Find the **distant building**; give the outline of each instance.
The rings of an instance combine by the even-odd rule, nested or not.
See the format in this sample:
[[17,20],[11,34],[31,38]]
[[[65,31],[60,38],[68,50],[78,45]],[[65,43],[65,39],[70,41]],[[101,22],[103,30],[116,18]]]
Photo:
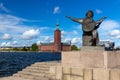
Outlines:
[[115,45],[115,43],[110,41],[105,40],[107,41],[103,40],[105,41],[100,41],[99,44],[100,46],[104,46],[106,50],[113,50]]
[[42,52],[46,51],[44,52],[48,51],[53,52],[68,51],[71,51],[71,43],[61,43],[61,30],[60,32],[58,21],[56,24],[56,30],[54,32],[54,42],[52,43],[40,43],[40,45],[38,45],[38,50],[40,51],[44,51]]

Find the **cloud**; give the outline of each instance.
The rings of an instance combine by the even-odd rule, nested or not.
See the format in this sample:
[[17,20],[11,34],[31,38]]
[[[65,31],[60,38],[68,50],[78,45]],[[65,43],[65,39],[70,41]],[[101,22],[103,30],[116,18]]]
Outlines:
[[47,42],[53,42],[53,38],[52,38],[49,36],[45,36],[45,39],[43,39]]
[[[18,33],[22,33],[30,29],[34,29],[38,27],[38,26],[32,25],[30,26],[24,24],[24,22],[31,22],[31,20],[29,20],[22,18],[7,14],[0,14],[0,32],[3,33],[7,33],[7,32],[15,34],[15,33],[18,34]],[[46,30],[50,28],[46,27],[39,26],[40,27],[40,30]]]
[[58,14],[60,12],[60,8],[61,7],[57,6],[54,8],[53,14]]
[[77,44],[81,43],[81,39],[76,37],[77,38],[72,38],[71,42],[72,44],[76,44],[77,42]]
[[119,36],[120,34],[120,30],[114,29],[116,30],[112,30],[109,34],[111,36]]
[[37,45],[40,45],[41,41],[37,41]]
[[39,30],[49,30],[51,28],[47,27],[43,27],[39,28]]
[[72,33],[74,34],[78,34],[79,33],[75,30],[74,29]]
[[[18,43],[17,46],[21,46],[22,41],[19,40],[22,39],[30,39],[38,37],[39,36],[35,36],[30,34],[26,34],[25,32],[33,29],[34,30],[36,30],[34,31],[38,30],[38,32],[45,30],[49,30],[49,27],[45,27],[34,25],[27,25],[23,23],[26,22],[31,22],[31,20],[29,20],[19,17],[13,15],[0,13],[0,37],[1,35],[0,39],[2,39],[6,40],[13,39],[14,42],[14,40],[19,41],[19,45]],[[7,37],[6,39],[6,35],[3,36],[2,34],[6,34],[6,33],[10,35],[7,35]],[[1,42],[3,42],[2,40]]]
[[77,37],[73,37],[75,38],[66,38],[62,41],[66,43],[66,42],[70,42],[70,40],[72,44],[74,44],[79,43],[77,44],[81,43],[81,39]]
[[111,33],[110,31],[108,35],[111,37],[113,37],[115,39],[120,39],[120,30],[114,29],[116,30],[112,30]]
[[0,39],[7,40],[11,40],[12,38],[13,37],[9,34],[5,33]]
[[2,42],[1,45],[1,47],[10,47],[11,45],[11,43],[9,42]]
[[28,20],[21,18],[7,14],[0,14],[0,32],[5,33],[9,32],[10,33],[17,33],[21,32],[20,33],[25,31],[31,28],[30,27],[30,26],[23,25],[23,22]]
[[66,38],[61,41],[65,43],[70,43],[71,41],[72,45],[77,45],[75,46],[80,47],[82,44],[82,42],[80,38],[79,37],[76,37],[72,38]]
[[36,30],[32,29],[27,31],[26,31],[19,37],[22,39],[30,39],[37,38],[39,34],[39,30],[37,28]]
[[106,20],[105,22],[104,20],[100,27],[101,30],[108,31],[115,29],[120,27],[120,26],[119,22],[118,22],[114,20]]
[[61,31],[62,35],[71,34],[77,35],[79,33],[75,30],[71,31],[73,32]]
[[[22,18],[7,14],[0,14],[0,33],[8,33],[8,32],[14,36],[14,35],[18,35],[22,33],[31,29],[36,29],[38,26],[32,25],[30,26],[24,24],[24,22],[28,22],[31,21],[23,18]],[[44,27],[39,26],[40,28],[38,29],[41,30],[47,30],[50,28],[48,27]]]
[[18,44],[18,41],[12,41],[14,42],[11,44],[16,45]]
[[6,8],[3,4],[4,3],[0,3],[0,9],[7,13],[11,12],[10,11],[10,10]]
[[120,39],[120,35],[118,35],[117,38]]
[[114,43],[115,41],[115,46],[118,46],[119,45],[120,33],[120,23],[118,21],[114,20],[107,20],[103,21],[102,25],[101,23],[99,30],[98,28],[99,32],[100,39],[104,39],[105,40],[109,39],[113,41]]
[[64,43],[70,42],[71,40],[71,38],[66,38],[62,40]]
[[[104,22],[100,25],[100,29],[98,29],[99,31],[100,36],[103,38],[108,39],[109,38],[113,38],[113,37],[118,31],[116,30],[119,30],[120,26],[119,22],[118,22],[114,20],[105,20],[107,21],[102,21]],[[102,37],[105,36],[107,37]]]
[[62,36],[63,35],[67,33],[68,32],[62,31],[61,32]]
[[101,14],[102,12],[100,9],[96,9],[96,12],[97,14]]

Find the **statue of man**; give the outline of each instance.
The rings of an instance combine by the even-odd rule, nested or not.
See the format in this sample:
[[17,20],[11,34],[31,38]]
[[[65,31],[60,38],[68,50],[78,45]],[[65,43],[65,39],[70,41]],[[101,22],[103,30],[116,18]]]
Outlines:
[[83,39],[83,46],[96,46],[98,44],[99,40],[98,31],[96,30],[100,27],[99,26],[106,17],[101,18],[100,20],[94,21],[93,18],[94,14],[93,11],[89,10],[86,14],[86,18],[73,18],[69,16],[65,16],[70,19],[71,19],[71,20],[79,23],[82,24],[83,36],[82,41]]

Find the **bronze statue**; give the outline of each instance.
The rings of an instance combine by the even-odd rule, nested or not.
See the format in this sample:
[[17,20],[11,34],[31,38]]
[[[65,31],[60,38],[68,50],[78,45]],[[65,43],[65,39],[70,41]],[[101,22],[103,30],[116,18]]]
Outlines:
[[106,17],[104,17],[96,21],[93,20],[94,13],[92,12],[94,11],[89,10],[86,14],[86,18],[73,18],[69,16],[65,16],[70,19],[71,19],[71,20],[79,23],[82,24],[83,35],[82,39],[83,43],[82,41],[83,44],[81,45],[86,46],[97,46],[99,41],[98,31],[97,30],[102,22]]

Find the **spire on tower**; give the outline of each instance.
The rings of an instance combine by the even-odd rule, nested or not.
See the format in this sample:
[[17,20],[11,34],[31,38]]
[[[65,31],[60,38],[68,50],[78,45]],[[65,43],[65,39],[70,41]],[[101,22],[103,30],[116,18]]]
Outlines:
[[56,25],[56,30],[59,30],[59,24],[57,20]]

